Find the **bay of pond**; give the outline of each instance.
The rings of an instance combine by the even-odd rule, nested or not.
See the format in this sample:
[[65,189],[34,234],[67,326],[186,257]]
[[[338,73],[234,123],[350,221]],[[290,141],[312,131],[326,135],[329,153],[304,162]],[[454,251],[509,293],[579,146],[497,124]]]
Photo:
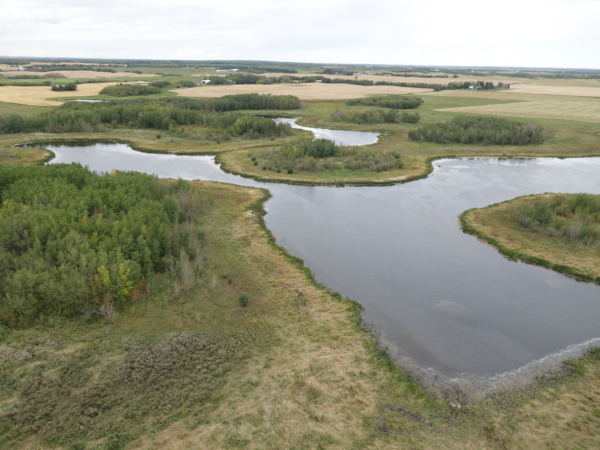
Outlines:
[[406,184],[376,187],[347,187],[303,186],[263,183],[223,172],[211,156],[183,156],[140,153],[123,144],[104,142],[56,142],[30,144],[51,150],[57,156],[50,163],[78,162],[100,172],[136,170],[166,178],[215,181],[269,189],[273,196],[266,204],[266,225],[277,237],[277,242],[295,256],[302,258],[321,283],[365,306],[364,318],[380,334],[380,338],[401,365],[420,371],[424,378],[441,382],[465,379],[489,386],[519,377],[525,379],[567,358],[575,357],[600,340],[600,286],[577,281],[547,269],[505,259],[494,249],[463,233],[458,223],[458,216],[467,209],[484,206],[523,195],[547,192],[583,192],[600,194],[600,158],[558,159],[455,159],[434,161],[434,171],[428,178]]

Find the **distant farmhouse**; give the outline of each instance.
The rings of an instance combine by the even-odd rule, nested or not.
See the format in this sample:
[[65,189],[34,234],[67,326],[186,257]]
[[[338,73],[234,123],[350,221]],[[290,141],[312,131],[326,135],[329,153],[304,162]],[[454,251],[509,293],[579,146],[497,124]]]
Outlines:
[[216,72],[237,72],[240,70],[238,69],[217,69]]

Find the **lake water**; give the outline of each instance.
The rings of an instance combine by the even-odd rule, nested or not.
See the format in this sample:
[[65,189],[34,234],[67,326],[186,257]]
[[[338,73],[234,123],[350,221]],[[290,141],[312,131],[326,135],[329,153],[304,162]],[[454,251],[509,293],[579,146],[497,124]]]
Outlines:
[[57,156],[51,163],[80,162],[97,171],[136,170],[168,178],[211,180],[270,189],[274,197],[267,202],[266,224],[290,253],[303,259],[323,284],[365,306],[365,320],[373,325],[399,362],[406,366],[421,368],[425,378],[443,380],[463,378],[484,383],[499,383],[515,374],[530,375],[551,363],[576,355],[600,338],[600,286],[582,283],[541,267],[508,261],[495,250],[459,230],[458,215],[469,208],[481,207],[521,195],[548,192],[577,192],[600,193],[600,158],[504,160],[498,159],[436,160],[434,173],[425,179],[401,185],[382,187],[314,187],[264,183],[224,173],[214,162],[214,157],[147,154],[133,151],[125,144],[71,142],[34,145],[52,150]]

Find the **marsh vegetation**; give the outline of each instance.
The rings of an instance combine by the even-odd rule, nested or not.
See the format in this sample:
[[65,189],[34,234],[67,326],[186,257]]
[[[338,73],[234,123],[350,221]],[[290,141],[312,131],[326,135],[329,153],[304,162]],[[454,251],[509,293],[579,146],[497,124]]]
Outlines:
[[585,244],[598,246],[600,242],[600,195],[582,194],[568,195],[562,194],[543,197],[522,204],[516,214],[516,218],[521,226],[539,233],[544,233],[550,236],[559,236],[573,240],[579,240]]
[[380,172],[401,169],[403,165],[401,154],[395,151],[385,152],[353,146],[338,146],[332,141],[324,139],[317,139],[303,138],[288,142],[279,149],[275,149],[249,154],[253,164],[264,171],[283,172],[290,174],[297,172],[317,173],[335,171],[363,171]]

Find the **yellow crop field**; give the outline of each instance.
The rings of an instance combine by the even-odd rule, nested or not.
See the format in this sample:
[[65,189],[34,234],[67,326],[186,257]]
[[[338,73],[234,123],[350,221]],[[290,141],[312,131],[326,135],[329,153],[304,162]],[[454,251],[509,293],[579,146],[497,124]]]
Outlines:
[[596,123],[600,123],[600,101],[593,102],[563,101],[530,101],[515,103],[500,104],[452,108],[440,109],[437,111],[506,116],[519,117],[541,118],[562,119]]
[[185,89],[178,89],[172,90],[181,96],[194,97],[221,97],[225,95],[252,93],[280,95],[293,95],[305,100],[322,99],[339,99],[360,98],[375,95],[402,94],[428,92],[432,89],[408,88],[393,86],[365,86],[346,84],[336,84],[310,83],[308,84],[277,84],[269,85],[253,84],[222,86],[207,86]]
[[81,84],[77,86],[77,91],[53,92],[49,86],[0,86],[0,102],[14,103],[35,106],[58,106],[64,102],[45,100],[50,98],[67,97],[81,97],[98,95],[104,87],[116,84],[117,83],[97,83]]
[[142,75],[130,72],[118,72],[114,73],[110,72],[99,72],[86,70],[66,71],[57,70],[50,72],[24,71],[12,71],[0,73],[0,75],[35,75],[42,76],[51,73],[55,73],[63,75],[67,78],[73,79],[82,78],[112,78],[135,77],[156,77],[156,74],[144,74]]

